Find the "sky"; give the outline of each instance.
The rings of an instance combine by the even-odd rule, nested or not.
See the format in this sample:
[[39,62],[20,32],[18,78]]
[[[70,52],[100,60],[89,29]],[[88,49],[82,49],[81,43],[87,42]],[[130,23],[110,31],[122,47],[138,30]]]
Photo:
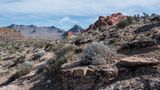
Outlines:
[[7,26],[11,24],[17,24],[22,25],[20,24],[28,25],[33,24],[39,26],[53,26],[53,25],[62,29],[68,30],[69,29],[74,25],[76,24],[80,25],[84,28],[86,28],[97,20],[98,16],[106,16],[116,12],[121,12],[127,15],[141,14],[144,12],[151,14],[151,13],[155,13],[159,14],[160,12],[160,0],[0,0],[0,26]]

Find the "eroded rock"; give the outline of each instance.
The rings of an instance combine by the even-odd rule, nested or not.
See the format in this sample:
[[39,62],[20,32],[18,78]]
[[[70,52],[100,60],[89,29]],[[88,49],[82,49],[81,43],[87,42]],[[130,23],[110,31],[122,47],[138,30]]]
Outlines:
[[115,13],[110,16],[100,16],[98,20],[92,25],[90,25],[90,27],[86,30],[91,30],[96,29],[101,26],[106,26],[106,30],[108,26],[114,25],[118,23],[122,20],[126,19],[128,17],[126,16],[121,13]]
[[119,63],[117,63],[123,66],[130,67],[141,66],[152,65],[156,65],[160,63],[157,59],[151,58],[145,58],[131,57],[128,57],[121,59]]

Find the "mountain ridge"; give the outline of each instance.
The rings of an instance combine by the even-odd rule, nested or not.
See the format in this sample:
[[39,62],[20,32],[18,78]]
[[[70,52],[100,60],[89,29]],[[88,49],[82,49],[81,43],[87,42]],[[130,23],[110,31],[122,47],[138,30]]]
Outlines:
[[67,35],[71,36],[68,34],[74,35],[72,34],[76,34],[85,30],[86,29],[84,29],[79,25],[75,24],[72,28],[63,33],[62,37],[63,36],[67,36]]
[[10,26],[7,26],[4,28],[15,29],[16,31],[20,31],[26,38],[41,39],[55,39],[60,38],[61,34],[65,31],[62,29],[60,29],[54,26],[50,26],[46,27],[48,26],[43,26],[29,25],[21,25],[11,24]]

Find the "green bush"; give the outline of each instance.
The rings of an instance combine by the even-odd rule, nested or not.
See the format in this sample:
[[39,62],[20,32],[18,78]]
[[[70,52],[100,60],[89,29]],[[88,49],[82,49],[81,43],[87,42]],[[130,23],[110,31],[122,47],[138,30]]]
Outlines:
[[85,49],[84,50],[82,53],[81,60],[81,64],[84,65],[88,65],[93,64],[94,65],[105,64],[108,59],[108,62],[112,53],[109,47],[104,45],[105,44],[98,43],[94,43],[92,44]]
[[17,77],[18,75],[20,77],[26,75],[31,72],[32,68],[32,65],[27,64],[23,64],[22,66],[21,64],[21,69],[17,71],[16,75],[17,73]]
[[127,26],[131,25],[133,22],[133,17],[129,17],[125,20],[123,20],[118,23],[117,26],[118,29],[122,29],[126,27]]
[[57,63],[59,67],[60,66],[65,63],[66,63],[68,59],[72,57],[73,53],[71,52],[75,51],[73,49],[75,48],[71,45],[64,44],[60,49],[59,47],[57,51],[56,52],[57,57],[56,61],[56,65]]

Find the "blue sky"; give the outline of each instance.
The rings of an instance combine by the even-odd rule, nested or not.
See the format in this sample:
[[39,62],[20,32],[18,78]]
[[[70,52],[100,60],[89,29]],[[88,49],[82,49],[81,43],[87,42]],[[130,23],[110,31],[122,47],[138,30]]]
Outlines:
[[89,26],[91,23],[95,22],[98,16],[107,15],[109,15],[115,12],[123,12],[124,14],[131,15],[145,12],[150,13],[155,13],[159,14],[160,12],[160,0],[0,0],[0,26],[6,26],[12,24],[23,24],[27,25],[32,24],[40,26],[51,26],[53,25],[66,30],[70,28],[75,24],[78,24],[85,28]]

